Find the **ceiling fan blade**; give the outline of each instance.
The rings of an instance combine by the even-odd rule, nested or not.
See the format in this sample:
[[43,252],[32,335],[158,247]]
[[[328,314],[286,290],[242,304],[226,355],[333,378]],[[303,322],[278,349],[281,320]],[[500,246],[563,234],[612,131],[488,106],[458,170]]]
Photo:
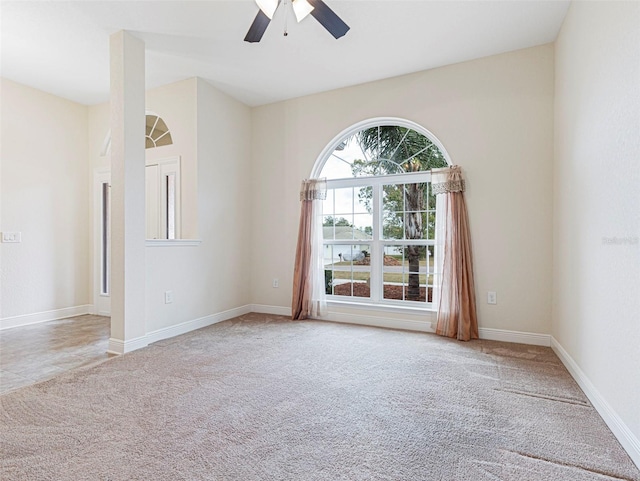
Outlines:
[[253,22],[244,39],[244,41],[253,43],[260,41],[270,22],[271,21],[267,15],[260,10],[259,10]]
[[337,39],[345,35],[350,28],[334,11],[330,9],[328,5],[322,0],[308,0],[308,3],[312,5],[315,8],[311,11],[311,15],[315,17],[318,22]]

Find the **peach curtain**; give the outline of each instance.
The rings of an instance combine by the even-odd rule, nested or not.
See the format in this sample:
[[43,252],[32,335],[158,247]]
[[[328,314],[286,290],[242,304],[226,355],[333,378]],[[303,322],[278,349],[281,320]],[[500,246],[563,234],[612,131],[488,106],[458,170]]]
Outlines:
[[449,168],[432,170],[432,188],[437,197],[437,209],[443,236],[442,255],[437,289],[438,305],[436,334],[465,341],[478,338],[478,330],[471,244],[468,216],[464,195],[465,184],[459,165]]
[[322,261],[322,202],[326,197],[326,181],[322,179],[307,179],[302,182],[300,195],[301,205],[301,211],[294,271],[292,303],[292,319],[297,320],[323,316],[326,312],[326,298],[324,284],[324,271]]

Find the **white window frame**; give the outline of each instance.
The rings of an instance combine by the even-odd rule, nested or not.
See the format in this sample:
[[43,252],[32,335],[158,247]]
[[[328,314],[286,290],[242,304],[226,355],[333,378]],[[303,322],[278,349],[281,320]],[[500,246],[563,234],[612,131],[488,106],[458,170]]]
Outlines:
[[[155,237],[151,237],[147,240],[178,240],[181,236],[181,156],[176,156],[167,158],[154,160],[146,159],[146,169],[156,169],[153,180],[145,176],[147,191],[146,203],[147,207],[147,217],[154,215],[154,219],[146,218],[146,230],[148,235],[150,231],[156,232]],[[174,181],[173,215],[174,225],[173,237],[167,237],[169,219],[168,218],[167,177],[173,176]]]
[[[432,302],[383,299],[383,268],[381,264],[384,245],[434,245],[434,270],[430,271],[427,262],[427,277],[432,274],[436,280],[440,273],[434,272],[441,263],[438,257],[437,239],[403,240],[398,239],[388,240],[382,239],[381,213],[382,209],[382,186],[390,184],[431,183],[431,172],[426,171],[413,173],[393,174],[382,176],[368,176],[338,179],[327,179],[327,189],[373,186],[373,240],[323,240],[323,245],[341,245],[370,244],[371,267],[370,298],[350,296],[327,295],[327,300],[330,305],[344,305],[368,307],[379,309],[428,311],[436,310]],[[361,121],[347,128],[334,137],[326,146],[317,158],[311,173],[311,178],[320,178],[326,162],[339,145],[347,138],[360,131],[382,125],[394,125],[414,130],[427,137],[441,152],[448,165],[452,165],[452,161],[445,147],[433,133],[413,121],[394,117],[378,117]],[[426,296],[428,300],[428,281]]]
[[[357,244],[370,246],[370,298],[327,294],[327,300],[343,303],[366,304],[389,307],[393,306],[432,310],[432,302],[386,299],[382,296],[384,288],[382,263],[384,247],[391,245],[408,245],[435,246],[435,239],[384,239],[382,233],[382,214],[383,210],[382,199],[383,186],[394,184],[430,183],[432,174],[428,171],[404,174],[394,174],[382,176],[373,176],[327,180],[327,189],[353,188],[372,187],[372,209],[373,235],[371,240],[348,239],[344,240],[323,239],[323,245],[353,245]],[[427,277],[438,274],[429,269],[429,263],[427,261]],[[428,299],[428,281],[425,294]],[[437,259],[434,263],[434,270],[438,264]]]

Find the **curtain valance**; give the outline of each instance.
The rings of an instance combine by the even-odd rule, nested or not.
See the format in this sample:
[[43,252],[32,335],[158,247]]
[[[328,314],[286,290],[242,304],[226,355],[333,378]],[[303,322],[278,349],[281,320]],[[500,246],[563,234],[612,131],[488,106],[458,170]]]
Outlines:
[[302,181],[300,196],[300,201],[324,200],[326,199],[327,189],[326,178],[320,179],[306,179]]
[[439,169],[433,169],[431,182],[432,184],[432,191],[434,195],[442,194],[452,192],[465,192],[465,182],[462,176],[461,166],[451,166],[451,167]]

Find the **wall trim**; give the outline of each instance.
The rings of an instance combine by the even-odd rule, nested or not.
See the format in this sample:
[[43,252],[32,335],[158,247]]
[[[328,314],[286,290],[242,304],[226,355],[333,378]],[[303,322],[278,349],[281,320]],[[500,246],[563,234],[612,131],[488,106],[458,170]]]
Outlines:
[[110,338],[108,344],[107,353],[119,355],[134,351],[142,348],[148,346],[147,337],[145,336],[140,336],[140,337],[126,341]]
[[375,327],[387,328],[414,331],[432,333],[436,332],[431,321],[427,320],[422,321],[406,319],[401,319],[355,314],[351,314],[340,312],[333,312],[329,311],[328,315],[317,319],[320,320],[341,323],[363,325]]
[[491,340],[540,346],[549,347],[551,346],[551,336],[547,334],[542,334],[507,330],[488,328],[479,328],[479,335],[480,339]]
[[109,341],[108,352],[112,354],[123,354],[146,347],[155,342],[177,336],[214,324],[239,316],[250,313],[251,309],[251,305],[245,305],[240,307],[231,309],[174,325],[149,332],[145,335],[128,341],[123,341],[111,338]]
[[633,462],[640,468],[640,441],[627,426],[613,408],[599,392],[587,376],[560,343],[551,335],[551,347],[580,387],[584,392],[592,404],[629,455]]
[[8,329],[18,327],[55,320],[93,313],[93,305],[89,304],[82,305],[30,314],[8,317],[0,319],[0,330]]
[[261,313],[277,315],[287,316],[291,317],[291,308],[287,307],[266,305],[258,304],[251,304],[250,307],[251,311],[249,312]]
[[188,321],[175,325],[163,328],[147,333],[146,337],[149,344],[165,339],[171,338],[183,334],[236,317],[250,313],[252,308],[249,304],[242,306],[199,318]]
[[[330,304],[327,316],[316,319],[325,321],[369,326],[431,333],[435,333],[435,318],[421,320],[392,318],[332,311]],[[481,339],[550,347],[551,343],[551,335],[489,328],[479,328],[479,335]],[[256,304],[251,304],[251,312],[290,316],[292,310],[287,307]],[[430,312],[435,315],[435,312]]]

